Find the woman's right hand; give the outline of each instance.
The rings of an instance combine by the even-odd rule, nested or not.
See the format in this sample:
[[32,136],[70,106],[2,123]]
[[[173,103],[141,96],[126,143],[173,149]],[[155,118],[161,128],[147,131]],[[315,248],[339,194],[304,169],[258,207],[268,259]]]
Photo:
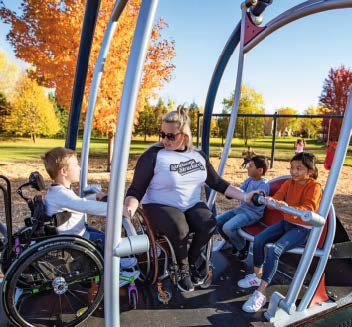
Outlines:
[[129,210],[124,204],[123,210],[123,214],[122,212],[123,217],[130,219],[131,217],[131,210]]
[[130,196],[126,197],[123,208],[123,216],[130,219],[135,213],[139,205],[139,201],[134,197],[133,196]]

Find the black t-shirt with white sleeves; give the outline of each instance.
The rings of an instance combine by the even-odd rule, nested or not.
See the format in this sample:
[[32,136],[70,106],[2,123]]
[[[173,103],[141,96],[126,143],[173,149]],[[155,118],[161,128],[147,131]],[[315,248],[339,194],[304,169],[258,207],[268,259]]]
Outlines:
[[177,208],[184,211],[192,207],[196,204],[201,201],[201,187],[205,183],[211,188],[223,194],[229,185],[229,184],[218,175],[206,156],[202,151],[196,149],[180,151],[170,151],[166,150],[161,146],[156,145],[151,147],[139,157],[136,167],[133,180],[131,185],[127,192],[126,196],[133,196],[143,204],[152,203],[162,204]]

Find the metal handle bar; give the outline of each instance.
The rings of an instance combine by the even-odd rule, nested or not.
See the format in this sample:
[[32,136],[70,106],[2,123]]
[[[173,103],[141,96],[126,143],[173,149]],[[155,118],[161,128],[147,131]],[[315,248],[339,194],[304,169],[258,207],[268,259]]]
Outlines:
[[[268,207],[274,208],[285,213],[291,214],[295,216],[297,216],[303,221],[315,227],[319,227],[324,225],[325,223],[325,219],[317,213],[313,212],[309,210],[302,210],[291,207],[286,205],[282,206],[279,208],[276,207],[276,201],[270,200],[269,200],[267,204]],[[265,203],[265,198],[262,194],[257,197],[257,201],[260,205]]]

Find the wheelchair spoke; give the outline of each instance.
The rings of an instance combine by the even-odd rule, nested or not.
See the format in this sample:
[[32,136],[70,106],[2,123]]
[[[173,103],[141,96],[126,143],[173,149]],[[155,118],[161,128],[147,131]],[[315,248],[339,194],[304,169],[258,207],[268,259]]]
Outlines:
[[10,267],[6,288],[3,296],[6,308],[6,313],[11,322],[16,326],[25,326],[29,325],[42,326],[75,326],[83,321],[96,309],[102,298],[102,287],[98,288],[96,293],[90,299],[89,290],[94,283],[103,281],[103,269],[102,258],[98,250],[93,247],[86,241],[73,237],[68,241],[66,237],[64,242],[50,243],[43,247],[37,246],[32,252],[16,261],[16,264]]

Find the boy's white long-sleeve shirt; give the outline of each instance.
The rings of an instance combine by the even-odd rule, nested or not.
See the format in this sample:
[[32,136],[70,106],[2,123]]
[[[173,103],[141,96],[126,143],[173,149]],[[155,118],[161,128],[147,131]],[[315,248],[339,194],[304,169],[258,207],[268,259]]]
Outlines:
[[82,236],[86,229],[85,214],[90,214],[100,216],[107,216],[107,203],[105,202],[96,201],[96,195],[93,194],[85,198],[81,198],[72,190],[60,185],[53,185],[48,188],[47,194],[45,197],[45,206],[47,215],[51,216],[59,212],[67,211],[71,212],[71,216],[67,222],[57,227],[58,233],[61,234],[73,234]]

